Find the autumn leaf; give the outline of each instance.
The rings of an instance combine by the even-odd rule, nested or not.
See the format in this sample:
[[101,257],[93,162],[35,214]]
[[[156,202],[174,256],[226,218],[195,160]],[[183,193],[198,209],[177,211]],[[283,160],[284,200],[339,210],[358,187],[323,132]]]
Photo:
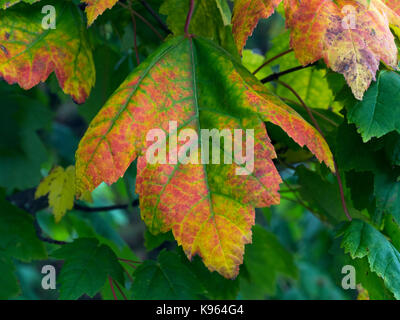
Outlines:
[[0,11],[0,75],[10,84],[17,83],[24,89],[29,89],[46,80],[54,70],[60,85],[65,93],[70,94],[77,103],[83,103],[88,96],[95,82],[95,70],[90,46],[86,35],[86,31],[79,12],[75,6],[64,2],[60,3],[48,2],[53,4],[57,13],[57,24],[56,29],[42,29],[42,22],[43,16],[41,12],[40,4],[31,6],[17,6],[4,11]]
[[90,26],[97,18],[100,15],[106,10],[111,8],[119,1],[117,0],[81,0],[82,3],[86,3],[88,7],[84,8],[87,15],[88,21],[88,26]]
[[266,19],[273,14],[275,8],[279,5],[282,0],[237,0],[234,2],[234,6],[232,22],[233,26],[232,30],[235,36],[235,41],[238,48],[239,52],[241,52],[248,38],[252,33],[258,22],[262,18]]
[[[16,4],[22,1],[21,0],[0,0],[0,8],[5,9],[10,7],[14,5],[15,4]],[[30,4],[32,4],[41,0],[22,0],[23,3],[24,2]]]
[[[361,99],[375,77],[381,61],[391,68],[396,69],[398,61],[397,55],[398,51],[389,27],[391,25],[396,33],[399,34],[400,18],[397,13],[400,6],[398,1],[389,1],[373,0],[369,1],[329,0],[313,0],[300,2],[296,0],[284,0],[286,11],[286,22],[291,32],[291,46],[302,65],[307,65],[321,59],[334,71],[343,74],[357,99]],[[243,0],[235,2],[233,28],[235,39],[240,51],[244,45],[247,38],[252,32],[260,18],[266,18],[272,14],[274,7],[282,1],[260,1]]]
[[[254,223],[254,207],[263,207],[279,203],[278,189],[281,179],[272,161],[276,154],[266,132],[264,121],[269,121],[281,127],[300,145],[305,145],[333,170],[332,156],[326,143],[314,128],[272,94],[225,51],[206,39],[178,37],[169,41],[137,68],[118,89],[91,123],[79,146],[76,156],[77,195],[87,190],[92,190],[102,182],[112,184],[122,176],[130,164],[138,157],[137,191],[140,195],[140,205],[142,217],[152,233],[171,231],[189,258],[199,253],[208,268],[217,271],[229,279],[238,275],[238,266],[242,263],[244,244],[251,242],[251,228]],[[161,128],[167,132],[171,120],[177,122],[177,134],[186,134],[183,130],[191,128],[198,132],[202,129],[254,129],[254,170],[246,175],[235,175],[236,169],[244,167],[237,164],[195,164],[190,158],[188,164],[149,164],[144,156],[152,142],[146,142],[146,135],[152,128]],[[221,151],[228,153],[225,146]]]
[[[376,73],[379,68],[380,61],[393,68],[397,68],[397,50],[387,17],[382,11],[377,9],[373,3],[368,7],[359,3],[339,0],[335,2],[328,0],[311,0],[306,2],[302,2],[294,12],[292,18],[288,21],[288,25],[292,31],[291,36],[291,44],[300,62],[304,65],[311,63],[323,58],[326,64],[335,71],[343,74],[357,99],[361,100],[365,92],[375,78]],[[352,16],[344,9],[346,5],[352,5]]]

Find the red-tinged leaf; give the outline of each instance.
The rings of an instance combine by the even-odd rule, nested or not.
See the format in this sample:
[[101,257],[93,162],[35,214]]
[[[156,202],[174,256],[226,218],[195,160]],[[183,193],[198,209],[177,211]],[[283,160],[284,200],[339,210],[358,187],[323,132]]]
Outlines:
[[61,4],[52,2],[57,12],[57,22],[56,29],[43,29],[42,24],[43,15],[41,11],[40,4],[31,6],[17,6],[0,12],[0,74],[9,84],[18,83],[23,89],[29,89],[43,81],[54,71],[61,87],[65,93],[70,94],[77,103],[83,103],[88,96],[95,81],[95,70],[91,52],[83,23],[77,8],[73,5],[63,2]]
[[[16,4],[22,1],[21,0],[0,0],[0,8],[5,9],[10,7],[14,5],[15,4]],[[41,0],[22,0],[23,3],[24,2],[30,4],[32,4]]]
[[98,16],[102,14],[105,10],[110,9],[119,1],[117,0],[82,0],[80,1],[87,4],[85,11],[87,15],[88,21],[88,26],[89,26],[96,20]]
[[[225,51],[205,39],[178,37],[166,43],[134,71],[113,95],[92,122],[80,143],[76,156],[76,171],[78,196],[86,190],[92,190],[102,182],[113,183],[122,176],[134,159],[138,158],[137,192],[140,196],[140,205],[142,217],[153,233],[171,231],[189,258],[199,253],[208,269],[217,271],[227,278],[235,278],[243,258],[244,244],[251,242],[251,228],[254,223],[254,207],[263,207],[279,203],[278,189],[281,179],[272,161],[277,156],[265,130],[264,121],[270,121],[280,126],[299,144],[306,145],[316,156],[333,170],[332,156],[326,143],[316,130],[306,122],[295,112],[273,95]],[[153,146],[145,139],[151,129],[159,128],[169,133],[170,121],[175,121],[177,128],[171,131],[171,136],[184,134],[186,129],[194,129],[197,135],[193,142],[201,152],[203,147],[200,143],[201,129],[254,130],[253,138],[248,141],[254,141],[254,171],[247,168],[246,175],[238,175],[236,169],[245,169],[235,161],[230,165],[228,160],[220,164],[200,164],[199,154],[193,153],[187,164],[181,161],[175,162],[168,155],[166,164],[150,164],[145,156]],[[168,144],[168,151],[181,150],[186,141],[179,140],[178,145]],[[221,150],[224,159],[230,148],[214,145],[212,151]]]
[[275,8],[279,5],[282,0],[235,0],[234,5],[232,23],[233,25],[232,30],[235,37],[235,41],[239,52],[241,52],[248,38],[252,33],[258,22],[262,18],[267,18],[273,14]]
[[[309,0],[300,3],[293,13],[292,9],[288,25],[291,30],[291,44],[298,58],[304,66],[323,58],[328,66],[335,71],[343,74],[357,99],[362,99],[364,93],[376,75],[380,61],[393,68],[397,68],[397,50],[392,33],[389,28],[389,21],[387,15],[372,2],[367,6],[355,1]],[[349,12],[344,9],[347,5],[354,9],[353,16],[349,16]]]

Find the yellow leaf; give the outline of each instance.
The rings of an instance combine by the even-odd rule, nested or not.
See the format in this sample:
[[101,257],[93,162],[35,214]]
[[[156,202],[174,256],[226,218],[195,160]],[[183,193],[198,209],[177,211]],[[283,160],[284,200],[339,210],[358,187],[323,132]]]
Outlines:
[[52,210],[55,217],[55,221],[58,223],[66,213],[67,211],[72,209],[74,204],[75,186],[75,166],[69,166],[65,171],[63,167],[58,167],[54,168],[46,178],[42,180],[37,189],[35,195],[36,199],[43,196],[48,195],[49,206]]

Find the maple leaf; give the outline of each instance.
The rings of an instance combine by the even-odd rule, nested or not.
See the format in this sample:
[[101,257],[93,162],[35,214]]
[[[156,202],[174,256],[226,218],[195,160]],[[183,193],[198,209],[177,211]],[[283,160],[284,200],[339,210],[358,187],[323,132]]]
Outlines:
[[[197,38],[176,37],[165,43],[133,72],[113,95],[91,123],[77,150],[76,157],[77,196],[87,190],[91,191],[102,182],[112,184],[122,176],[132,162],[139,156],[136,192],[140,195],[141,215],[152,233],[165,232],[172,229],[175,238],[189,258],[199,253],[208,268],[216,271],[228,278],[235,278],[243,258],[244,244],[251,242],[251,228],[254,223],[254,207],[263,207],[279,203],[279,186],[281,179],[272,161],[276,154],[266,132],[264,121],[269,121],[281,127],[301,146],[306,145],[316,156],[333,170],[333,160],[328,145],[316,130],[270,92],[236,60],[224,50],[208,40]],[[197,164],[189,159],[187,164],[149,164],[144,156],[152,142],[145,141],[149,130],[156,128],[168,131],[170,121],[176,121],[177,126],[176,135],[190,128],[198,132],[202,129],[254,129],[254,170],[247,175],[235,175],[236,169],[244,167],[237,164]],[[228,151],[225,146],[221,149],[224,154]],[[170,145],[171,150],[177,147]],[[179,147],[184,143],[180,140]]]
[[54,168],[46,178],[44,178],[37,188],[35,195],[35,199],[48,195],[49,206],[52,208],[56,223],[60,221],[67,211],[72,209],[74,204],[75,192],[75,166],[69,166],[65,171],[62,167],[58,167]]
[[[291,31],[291,46],[301,64],[307,65],[321,59],[334,71],[343,74],[357,99],[361,100],[366,90],[374,79],[381,61],[393,69],[397,69],[397,49],[389,25],[391,25],[396,33],[400,35],[400,18],[398,14],[400,6],[400,1],[362,0],[358,1],[340,0],[336,1],[328,0],[312,0],[308,1],[284,0],[286,20],[287,25]],[[273,1],[261,0],[240,0],[235,2],[233,22],[233,30],[239,50],[243,48],[247,38],[252,32],[260,18],[266,18],[270,16],[275,8],[282,0]],[[353,11],[345,10],[349,7]]]
[[[364,93],[376,76],[380,61],[393,68],[397,68],[397,50],[392,33],[389,28],[389,22],[386,15],[375,7],[372,1],[369,7],[356,2],[323,0],[302,1],[292,14],[292,18],[288,21],[288,25],[291,30],[291,44],[299,60],[304,66],[323,58],[328,67],[344,75],[356,98],[361,100]],[[352,22],[346,20],[347,13],[344,8],[348,4],[352,5],[354,17]]]
[[239,52],[241,52],[248,38],[252,33],[258,22],[262,18],[267,18],[273,14],[275,8],[279,5],[282,0],[236,0],[234,4],[233,16],[232,21],[233,26],[232,30],[235,36],[235,41],[238,48]]
[[65,93],[70,94],[77,103],[83,103],[88,96],[95,81],[95,70],[91,51],[82,20],[76,6],[64,2],[60,3],[51,2],[57,10],[57,28],[45,30],[42,26],[43,15],[38,5],[13,7],[5,11],[0,11],[0,75],[10,84],[17,83],[24,89],[29,89],[46,80],[54,70],[60,85]]
[[119,1],[117,0],[81,0],[82,3],[86,3],[88,5],[85,9],[86,14],[88,19],[88,26],[89,26],[96,20],[98,16],[102,14],[105,10],[110,9]]

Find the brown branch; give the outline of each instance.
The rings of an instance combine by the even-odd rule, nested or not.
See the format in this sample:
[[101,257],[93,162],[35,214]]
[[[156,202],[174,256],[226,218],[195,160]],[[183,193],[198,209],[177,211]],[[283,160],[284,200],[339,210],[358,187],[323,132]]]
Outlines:
[[261,81],[263,84],[277,80],[281,77],[287,74],[288,74],[301,70],[314,66],[316,64],[310,64],[306,66],[300,66],[289,69],[281,72],[272,74],[261,80]]
[[194,11],[194,0],[188,0],[190,1],[190,5],[185,25],[184,30],[186,36],[189,36],[189,28],[190,24]]
[[293,49],[289,49],[289,50],[283,52],[271,58],[265,62],[253,72],[253,75],[256,75],[259,71],[272,62],[285,55],[293,51]]
[[[300,102],[307,112],[314,124],[314,125],[323,138],[326,140],[322,131],[312,113],[311,110],[300,96],[291,86],[286,83],[279,80],[277,82],[285,87],[293,93]],[[341,200],[343,209],[345,214],[350,221],[352,221],[352,218],[348,210],[346,202],[344,195],[344,190],[342,181],[338,167],[335,160],[333,159],[334,166],[335,168],[337,181],[338,183]]]
[[131,15],[135,15],[137,17],[149,27],[156,35],[162,42],[164,39],[161,35],[149,21],[134,10],[129,6],[120,2],[118,2],[119,5],[126,9],[130,11]]
[[172,33],[171,31],[161,18],[154,10],[147,1],[143,0],[140,0],[141,3],[146,9],[154,18],[159,24],[162,29],[168,34]]

